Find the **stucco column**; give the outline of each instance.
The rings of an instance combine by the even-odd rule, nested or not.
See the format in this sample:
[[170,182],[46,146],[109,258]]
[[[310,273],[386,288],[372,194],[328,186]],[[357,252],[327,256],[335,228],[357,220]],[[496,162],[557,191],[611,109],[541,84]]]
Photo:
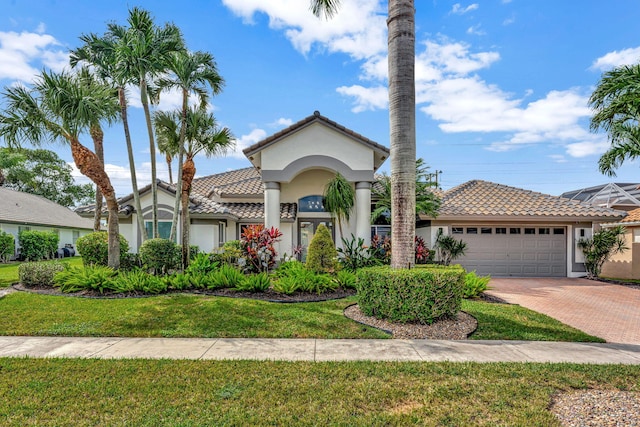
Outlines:
[[357,182],[355,186],[356,190],[356,237],[364,239],[365,245],[369,245],[371,241],[371,224],[370,220],[371,210],[371,182]]
[[[280,182],[265,182],[264,185],[265,190],[264,193],[264,210],[265,220],[264,224],[266,228],[274,227],[280,229]],[[278,253],[278,256],[281,256],[280,245],[276,243],[275,248]]]

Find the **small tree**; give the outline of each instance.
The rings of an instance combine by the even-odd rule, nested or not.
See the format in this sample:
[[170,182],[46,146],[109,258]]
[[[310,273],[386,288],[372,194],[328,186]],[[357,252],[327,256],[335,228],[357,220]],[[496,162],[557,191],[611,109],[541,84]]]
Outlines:
[[457,240],[451,236],[445,235],[439,229],[437,236],[435,246],[440,260],[443,264],[448,266],[451,262],[453,260],[464,255],[468,245],[462,240]]
[[623,252],[629,248],[625,244],[624,238],[625,228],[619,225],[614,227],[602,229],[598,231],[590,238],[583,238],[578,240],[577,245],[582,251],[585,257],[585,267],[589,278],[595,278],[599,276],[603,265],[608,259],[615,254]]
[[342,220],[349,221],[351,212],[354,206],[355,192],[351,184],[340,173],[336,173],[336,175],[326,186],[324,192],[324,205],[325,209],[333,214],[336,218],[341,237],[343,237],[342,224]]
[[308,253],[306,261],[306,268],[317,273],[329,273],[334,272],[337,264],[337,252],[329,230],[324,224],[320,224],[317,229],[308,248]]
[[0,230],[0,262],[6,262],[14,255],[15,251],[15,239],[13,235]]

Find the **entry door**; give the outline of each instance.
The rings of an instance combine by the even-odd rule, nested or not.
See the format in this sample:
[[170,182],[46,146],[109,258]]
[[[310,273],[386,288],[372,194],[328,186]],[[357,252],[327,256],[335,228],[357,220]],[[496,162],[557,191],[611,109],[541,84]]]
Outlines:
[[301,254],[301,261],[306,261],[307,251],[313,237],[317,228],[320,224],[324,224],[329,230],[335,243],[335,239],[332,221],[329,219],[298,219],[298,243],[302,249]]

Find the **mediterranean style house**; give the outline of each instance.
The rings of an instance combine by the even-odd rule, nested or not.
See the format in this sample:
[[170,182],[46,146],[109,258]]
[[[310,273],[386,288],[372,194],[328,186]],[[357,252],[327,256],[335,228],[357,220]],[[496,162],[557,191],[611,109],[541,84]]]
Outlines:
[[71,210],[67,208],[40,196],[0,187],[0,230],[13,235],[15,240],[15,253],[13,258],[18,256],[20,249],[18,237],[19,233],[24,230],[51,231],[57,233],[59,237],[59,248],[63,249],[69,245],[75,247],[76,239],[93,231],[93,222],[89,219],[83,218]]
[[[372,235],[389,233],[389,225],[371,225],[371,189],[376,180],[375,173],[390,155],[387,148],[315,112],[316,113],[243,150],[252,166],[195,179],[190,204],[191,224],[191,243],[208,252],[222,246],[226,241],[239,239],[244,227],[251,224],[262,224],[280,229],[283,234],[278,250],[280,255],[289,254],[299,246],[305,251],[317,227],[323,223],[330,229],[337,246],[341,245],[341,234],[323,205],[324,186],[339,172],[353,185],[355,192],[355,207],[348,223],[342,225],[344,238],[350,239],[352,234],[369,244]],[[471,181],[441,193],[442,203],[437,219],[420,215],[417,222],[417,232],[432,248],[439,231],[465,241],[468,246],[466,255],[458,261],[467,269],[496,276],[581,276],[585,274],[582,254],[576,250],[576,240],[589,234],[598,223],[619,221],[626,213],[605,207],[585,206],[576,201],[483,181]],[[147,233],[151,219],[151,198],[148,186],[140,190],[143,215],[147,230],[138,230],[132,195],[119,199],[121,232],[135,251],[142,242],[142,232]],[[174,185],[159,181],[159,228],[161,237],[169,237],[175,191]],[[87,206],[76,209],[81,216],[93,217],[94,206]]]

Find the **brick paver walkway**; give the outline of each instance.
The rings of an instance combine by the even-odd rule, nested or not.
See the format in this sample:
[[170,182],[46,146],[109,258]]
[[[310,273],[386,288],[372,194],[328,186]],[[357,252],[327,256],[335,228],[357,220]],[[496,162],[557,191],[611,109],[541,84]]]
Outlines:
[[489,293],[510,303],[517,304],[547,315],[587,333],[604,339],[608,342],[634,344],[640,344],[640,289],[583,279],[565,278],[552,279],[532,278],[491,278]]

